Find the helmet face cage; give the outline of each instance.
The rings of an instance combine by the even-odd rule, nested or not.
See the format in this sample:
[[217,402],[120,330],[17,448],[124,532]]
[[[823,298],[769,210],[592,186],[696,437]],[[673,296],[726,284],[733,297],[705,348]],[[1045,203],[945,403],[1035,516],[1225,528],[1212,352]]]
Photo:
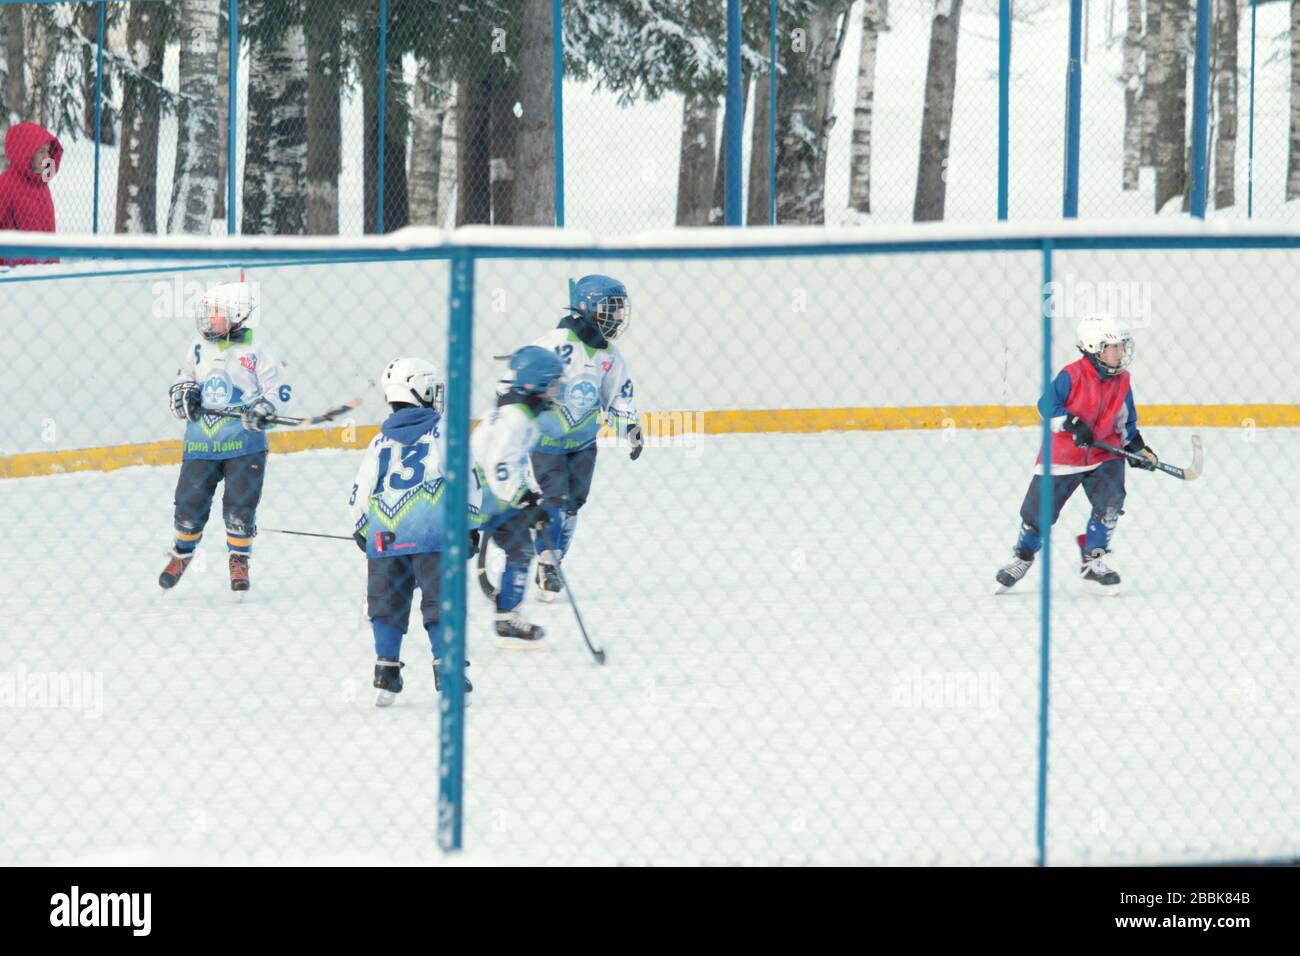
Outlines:
[[627,296],[605,296],[596,303],[593,319],[601,334],[608,340],[613,340],[625,331],[631,320],[630,305]]
[[437,381],[436,376],[430,372],[413,374],[408,380],[412,397],[418,405],[431,408],[440,414],[444,412],[445,402],[445,389],[443,384]]
[[[195,324],[200,336],[209,341],[218,341],[227,338],[241,330],[249,315],[232,317],[233,310],[228,303],[223,303],[205,295],[200,297],[194,307]],[[219,332],[213,329],[213,315],[220,316],[225,322],[226,328]]]

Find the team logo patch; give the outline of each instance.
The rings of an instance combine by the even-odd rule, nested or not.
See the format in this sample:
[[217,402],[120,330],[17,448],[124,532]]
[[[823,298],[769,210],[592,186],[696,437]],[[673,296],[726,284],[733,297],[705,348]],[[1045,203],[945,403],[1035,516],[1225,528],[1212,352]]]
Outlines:
[[595,406],[599,400],[599,393],[595,386],[587,381],[580,381],[575,383],[568,388],[565,403],[572,412],[580,414]]
[[240,356],[239,360],[241,365],[249,372],[256,372],[257,359],[255,355],[245,354]]
[[604,372],[608,372],[612,366],[612,362],[607,359],[602,360],[601,367]]
[[224,370],[216,370],[211,373],[202,386],[202,403],[205,408],[225,408],[230,402],[233,390],[231,381]]

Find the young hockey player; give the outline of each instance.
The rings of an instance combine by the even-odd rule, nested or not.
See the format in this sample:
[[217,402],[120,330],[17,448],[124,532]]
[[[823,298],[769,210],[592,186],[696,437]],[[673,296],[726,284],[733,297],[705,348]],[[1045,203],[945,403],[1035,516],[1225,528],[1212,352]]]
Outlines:
[[534,549],[532,530],[538,524],[542,550],[549,552],[562,528],[562,520],[548,526],[549,517],[539,504],[540,497],[531,480],[529,456],[539,437],[538,417],[550,408],[565,367],[557,355],[545,348],[530,345],[510,356],[508,377],[493,412],[475,428],[470,440],[477,484],[482,485],[481,530],[506,552],[506,562],[497,599],[495,629],[502,647],[537,648],[543,646],[544,628],[523,621],[518,612],[526,586],[528,569]]
[[[1038,404],[1040,413],[1050,418],[1053,435],[1051,451],[1053,525],[1073,492],[1081,485],[1093,508],[1084,534],[1077,537],[1082,559],[1080,574],[1085,588],[1099,595],[1117,595],[1121,576],[1107,564],[1111,538],[1125,500],[1124,457],[1094,448],[1096,441],[1140,455],[1145,461],[1134,466],[1153,471],[1159,458],[1145,444],[1139,432],[1128,370],[1135,351],[1132,336],[1114,316],[1090,315],[1078,322],[1076,345],[1083,356],[1062,369]],[[997,572],[998,594],[1008,590],[1026,575],[1040,549],[1039,506],[1042,453],[1021,507],[1022,525],[1012,561]]]
[[[432,648],[435,688],[441,692],[443,649],[439,628],[440,570],[444,528],[443,513],[445,438],[440,429],[444,387],[434,364],[420,358],[403,358],[392,361],[383,372],[381,385],[392,412],[368,447],[354,483],[349,501],[355,523],[354,538],[367,557],[367,606],[377,658],[373,685],[378,691],[376,706],[388,706],[402,689],[400,646],[407,630],[414,590],[420,587],[422,619]],[[471,486],[469,505],[471,517],[478,512],[479,493]],[[470,552],[476,551],[478,531],[470,531]],[[465,692],[473,690],[467,678]]]
[[[224,480],[223,511],[229,555],[230,584],[234,592],[250,589],[249,562],[252,542],[256,532],[256,510],[262,491],[267,455],[266,426],[277,410],[270,397],[282,403],[290,399],[291,387],[280,382],[280,366],[264,346],[252,343],[259,316],[251,285],[240,282],[213,286],[200,298],[196,320],[200,337],[188,352],[168,395],[174,416],[187,422],[181,468],[175,492],[174,545],[158,583],[165,589],[173,588],[190,563],[204,531],[217,485]],[[243,412],[235,417],[204,413],[204,409]]]
[[628,292],[622,283],[605,275],[588,275],[570,284],[570,312],[555,328],[532,344],[556,353],[565,366],[555,407],[539,417],[540,439],[532,454],[532,466],[542,494],[541,503],[558,533],[546,542],[539,535],[538,596],[549,604],[563,588],[556,567],[571,546],[579,511],[588,498],[597,456],[597,436],[603,416],[621,437],[628,439],[632,461],[642,453],[643,441],[634,401],[634,386],[623,357],[612,341],[625,332],[631,320]]

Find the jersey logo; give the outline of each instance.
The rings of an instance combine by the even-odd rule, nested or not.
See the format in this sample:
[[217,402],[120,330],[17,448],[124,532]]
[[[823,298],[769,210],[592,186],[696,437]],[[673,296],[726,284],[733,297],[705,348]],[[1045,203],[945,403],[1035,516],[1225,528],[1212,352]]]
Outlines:
[[244,354],[239,357],[240,364],[248,371],[252,373],[256,373],[257,359],[256,355],[250,354]]
[[565,399],[565,404],[568,409],[579,417],[595,406],[599,400],[599,393],[595,386],[589,381],[581,380],[568,387]]
[[607,372],[609,371],[612,365],[612,361],[606,359],[601,362],[602,371]]
[[201,391],[203,406],[210,408],[224,408],[229,404],[232,397],[233,387],[230,379],[224,370],[217,369],[213,371],[205,381]]

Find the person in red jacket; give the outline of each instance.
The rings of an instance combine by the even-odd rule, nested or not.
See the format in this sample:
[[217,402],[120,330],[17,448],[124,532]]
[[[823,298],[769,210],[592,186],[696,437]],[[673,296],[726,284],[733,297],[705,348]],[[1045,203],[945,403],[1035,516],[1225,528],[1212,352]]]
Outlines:
[[[1038,404],[1039,412],[1051,420],[1052,521],[1054,525],[1065,503],[1081,485],[1093,508],[1084,534],[1078,536],[1082,562],[1080,574],[1087,590],[1106,595],[1117,594],[1121,577],[1106,563],[1111,537],[1125,501],[1124,457],[1095,447],[1096,443],[1120,447],[1143,458],[1133,466],[1154,471],[1158,458],[1140,437],[1128,370],[1135,351],[1132,336],[1115,317],[1091,314],[1079,321],[1076,344],[1083,357],[1063,368]],[[1008,590],[1026,575],[1042,545],[1039,524],[1042,452],[1021,508],[1021,530],[1010,562],[997,572],[998,594]]]
[[[0,177],[0,230],[55,232],[54,204],[48,183],[58,171],[64,150],[55,136],[38,124],[24,121],[10,127],[5,137],[4,148],[9,167]],[[0,265],[32,264],[39,261],[52,262],[59,260],[14,259],[0,261]]]

